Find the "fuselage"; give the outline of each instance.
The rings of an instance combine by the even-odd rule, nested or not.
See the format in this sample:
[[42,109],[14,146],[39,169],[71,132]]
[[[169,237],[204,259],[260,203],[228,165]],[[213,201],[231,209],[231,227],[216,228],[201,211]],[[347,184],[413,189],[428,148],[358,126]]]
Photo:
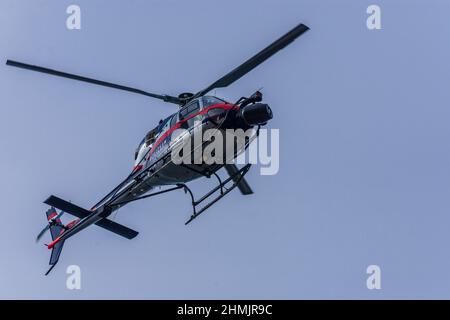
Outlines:
[[[247,131],[255,126],[259,127],[272,118],[272,112],[268,104],[256,103],[261,101],[261,96],[255,94],[248,98],[240,98],[241,103],[232,104],[218,98],[210,96],[203,96],[188,102],[178,112],[159,122],[158,126],[147,133],[135,152],[135,161],[132,171],[127,178],[96,204],[91,209],[91,214],[82,219],[75,222],[60,236],[52,241],[48,246],[49,249],[90,225],[101,221],[127,203],[138,199],[153,188],[160,186],[174,185],[178,188],[188,182],[203,176],[208,177],[229,161],[245,150],[249,143],[242,144],[236,148],[234,133],[229,137],[229,129],[241,129]],[[206,162],[202,151],[196,156],[196,137],[202,137],[204,132],[211,129],[222,134],[223,140],[219,148],[224,150],[219,159],[223,159],[221,163],[211,162]],[[190,153],[182,156],[191,156],[188,163],[174,163],[173,151],[180,152],[186,144],[194,147]],[[203,137],[199,146],[206,149]],[[227,143],[231,137],[232,144]]]
[[[95,205],[92,209],[97,208],[101,205],[106,204],[114,210],[118,209],[122,204],[141,196],[155,187],[183,183],[205,176],[205,172],[213,172],[218,165],[205,163],[201,152],[199,162],[195,162],[195,155],[192,159],[192,164],[182,165],[173,163],[171,155],[172,151],[180,149],[186,144],[193,144],[194,136],[203,134],[208,129],[220,130],[224,137],[228,134],[227,129],[239,129],[246,130],[252,128],[253,124],[246,123],[241,116],[245,106],[237,104],[232,104],[216,97],[210,96],[204,96],[193,100],[186,104],[176,113],[159,122],[158,126],[148,132],[142,140],[135,152],[135,162],[130,176],[119,186]],[[224,148],[232,148],[232,150],[224,150],[224,154],[228,157],[226,161],[234,159],[242,151],[233,144],[224,144]],[[271,117],[270,108],[265,104]]]
[[[187,167],[174,164],[171,160],[170,154],[174,148],[184,143],[191,143],[194,132],[200,133],[210,129],[217,128],[218,123],[225,123],[225,117],[234,118],[240,107],[215,97],[205,96],[189,102],[177,112],[160,121],[158,125],[147,133],[138,146],[135,153],[135,162],[130,175],[120,188],[97,204],[94,209],[107,202],[114,209],[121,206],[113,206],[116,204],[131,200],[144,194],[156,187],[188,182],[203,176],[198,169],[207,171],[212,165],[203,164],[196,166],[196,170],[192,170]],[[235,125],[232,123],[226,123],[229,127]],[[228,126],[224,126],[219,130],[224,130]]]

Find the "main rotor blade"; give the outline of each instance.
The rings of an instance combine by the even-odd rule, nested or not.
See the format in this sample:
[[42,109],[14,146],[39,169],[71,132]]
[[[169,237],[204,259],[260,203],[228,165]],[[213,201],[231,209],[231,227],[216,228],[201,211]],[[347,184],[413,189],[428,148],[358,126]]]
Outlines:
[[25,69],[48,74],[85,82],[98,85],[131,92],[162,100],[166,102],[177,104],[183,104],[179,98],[167,95],[161,95],[148,92],[138,89],[108,82],[77,75],[59,71],[34,65],[24,63],[11,60],[7,60],[6,65],[12,66]]
[[300,23],[299,25],[274,42],[270,45],[245,62],[218,80],[203,90],[194,95],[192,99],[204,95],[210,91],[216,88],[220,88],[225,87],[229,85],[237,80],[246,74],[265,61],[273,55],[291,43],[297,38],[309,29],[306,25]]

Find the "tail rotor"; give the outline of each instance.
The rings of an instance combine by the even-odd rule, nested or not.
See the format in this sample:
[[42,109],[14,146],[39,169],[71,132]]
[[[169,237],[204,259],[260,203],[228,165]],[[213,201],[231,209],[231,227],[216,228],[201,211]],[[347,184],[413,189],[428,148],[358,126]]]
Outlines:
[[55,225],[61,224],[61,219],[60,221],[61,216],[65,213],[62,211],[58,214],[55,208],[53,207],[47,211],[47,215],[48,223],[41,231],[37,236],[36,238],[36,242],[39,242],[42,237],[52,226],[57,226]]

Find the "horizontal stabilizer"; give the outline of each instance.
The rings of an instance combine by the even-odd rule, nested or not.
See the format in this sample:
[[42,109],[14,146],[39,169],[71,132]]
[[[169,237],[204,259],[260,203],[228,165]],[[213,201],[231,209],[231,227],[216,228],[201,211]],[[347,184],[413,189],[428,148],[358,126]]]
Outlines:
[[117,234],[124,237],[128,239],[132,239],[138,235],[138,232],[127,227],[117,223],[108,219],[104,219],[97,221],[95,224],[107,230]]
[[57,208],[68,213],[73,215],[81,219],[82,219],[90,215],[92,212],[90,211],[73,204],[67,201],[53,195],[44,201],[44,203]]
[[[90,211],[73,204],[67,201],[52,195],[46,200],[43,202],[49,205],[57,208],[75,216],[81,219],[85,218],[95,213],[95,211]],[[105,218],[95,222],[96,225],[105,229],[128,239],[132,239],[138,235],[138,232],[122,225]]]

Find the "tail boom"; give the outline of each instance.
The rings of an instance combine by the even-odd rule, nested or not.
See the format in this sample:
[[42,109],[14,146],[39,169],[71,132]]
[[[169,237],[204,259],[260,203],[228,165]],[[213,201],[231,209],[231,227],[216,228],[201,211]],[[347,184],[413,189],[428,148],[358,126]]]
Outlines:
[[[52,250],[49,264],[51,265],[50,269],[47,271],[46,275],[51,271],[58,261],[64,244],[65,240],[91,225],[94,224],[128,239],[132,239],[138,235],[138,232],[106,218],[111,214],[111,209],[107,207],[103,206],[91,211],[77,206],[55,196],[51,196],[44,202],[52,207],[47,212],[47,218],[52,239],[51,243],[47,245],[47,248]],[[60,218],[55,208],[57,208],[75,216],[79,219],[74,220],[66,225],[63,225]]]

